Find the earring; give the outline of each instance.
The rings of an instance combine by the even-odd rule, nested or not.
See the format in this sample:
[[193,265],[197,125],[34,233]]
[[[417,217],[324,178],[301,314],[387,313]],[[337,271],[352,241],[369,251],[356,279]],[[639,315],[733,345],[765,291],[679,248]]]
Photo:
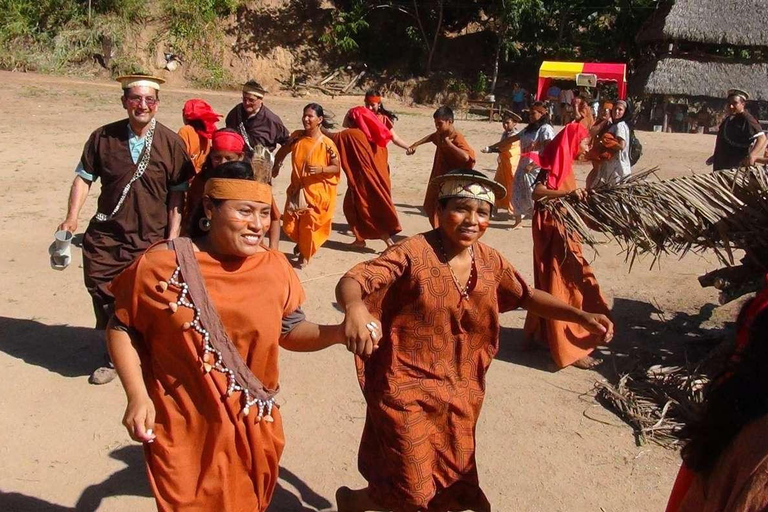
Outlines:
[[206,217],[202,217],[199,222],[199,227],[202,231],[207,232],[209,231],[211,227],[211,223],[210,219]]

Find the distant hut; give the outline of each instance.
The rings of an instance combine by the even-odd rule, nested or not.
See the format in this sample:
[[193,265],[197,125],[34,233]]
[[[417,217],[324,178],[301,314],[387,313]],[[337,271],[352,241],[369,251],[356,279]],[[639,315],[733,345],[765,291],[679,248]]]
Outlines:
[[766,0],[724,1],[720,0],[678,0],[663,2],[638,33],[636,41],[643,46],[644,61],[638,68],[630,83],[631,93],[650,96],[649,119],[654,105],[663,107],[663,128],[665,132],[670,122],[668,104],[697,102],[722,108],[728,88],[738,87],[748,91],[754,100],[768,102],[768,11]]

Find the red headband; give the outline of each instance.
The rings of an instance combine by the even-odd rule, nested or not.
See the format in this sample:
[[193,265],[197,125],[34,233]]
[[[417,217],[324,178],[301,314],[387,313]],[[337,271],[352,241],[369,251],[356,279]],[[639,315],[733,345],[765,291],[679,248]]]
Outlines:
[[371,95],[366,95],[365,99],[372,103],[381,103],[381,96]]
[[245,145],[245,142],[242,136],[238,133],[230,131],[220,130],[213,134],[212,141],[212,151],[228,151],[238,153],[243,153]]

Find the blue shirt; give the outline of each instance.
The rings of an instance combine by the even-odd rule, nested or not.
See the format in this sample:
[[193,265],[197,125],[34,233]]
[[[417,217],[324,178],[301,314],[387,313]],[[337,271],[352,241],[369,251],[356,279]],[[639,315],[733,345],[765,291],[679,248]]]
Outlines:
[[[146,134],[144,137],[140,137],[133,132],[129,123],[128,125],[128,133],[129,137],[128,142],[129,151],[134,165],[138,164],[139,159],[146,143]],[[94,176],[86,171],[81,160],[75,170],[75,173],[87,181],[92,182],[96,179]],[[189,187],[189,182],[183,182],[183,183],[170,187],[170,191],[186,191]]]
[[[128,124],[128,132],[129,136],[128,143],[129,149],[133,163],[137,164],[146,142],[146,137],[140,137],[134,133]],[[76,168],[75,173],[84,179],[92,182],[96,179],[94,176],[86,171],[81,160]]]

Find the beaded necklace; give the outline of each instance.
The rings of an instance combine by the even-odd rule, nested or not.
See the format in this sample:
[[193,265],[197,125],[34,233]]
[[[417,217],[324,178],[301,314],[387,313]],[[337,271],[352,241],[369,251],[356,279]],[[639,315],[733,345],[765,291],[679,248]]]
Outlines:
[[469,290],[475,271],[474,251],[472,246],[469,247],[469,251],[471,259],[470,268],[470,274],[465,286],[462,288],[461,284],[449,262],[449,259],[446,251],[443,245],[441,237],[438,234],[438,242],[445,262],[448,267],[456,287],[464,300],[469,300]]

